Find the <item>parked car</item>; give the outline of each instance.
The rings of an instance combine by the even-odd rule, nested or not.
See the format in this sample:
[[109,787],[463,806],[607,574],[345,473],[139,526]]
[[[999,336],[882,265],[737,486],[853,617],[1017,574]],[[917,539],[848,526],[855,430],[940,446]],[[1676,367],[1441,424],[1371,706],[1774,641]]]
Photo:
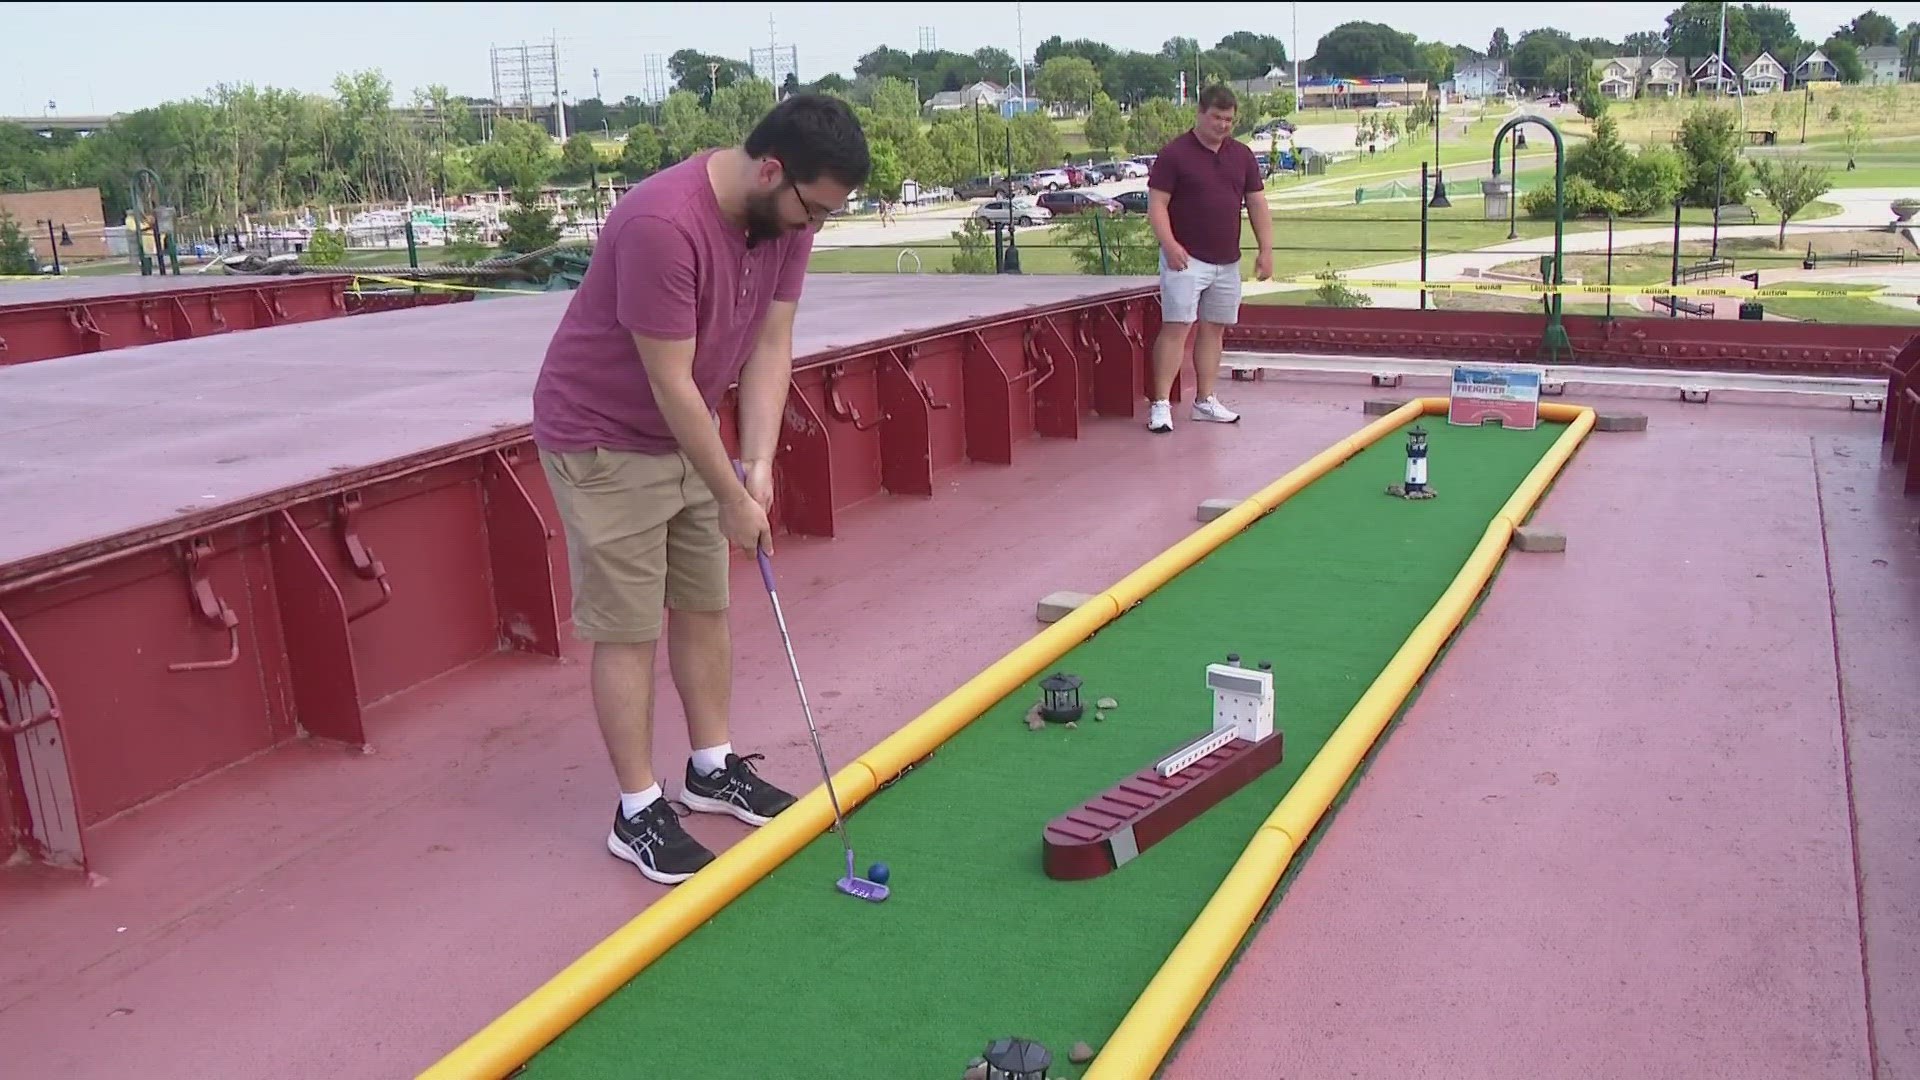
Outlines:
[[1067,189],[1074,186],[1067,172],[1062,169],[1039,170],[1032,174],[1030,191],[1055,191]]
[[1100,211],[1115,215],[1124,212],[1119,204],[1109,197],[1091,191],[1060,191],[1043,193],[1037,197],[1036,203],[1054,216],[1061,216]]
[[991,223],[1006,224],[1011,216],[1014,224],[1021,226],[1032,226],[1050,221],[1053,215],[1049,210],[1041,206],[1031,197],[1021,196],[1012,200],[996,199],[980,205],[973,215]]
[[991,198],[1004,192],[1004,182],[992,177],[980,176],[960,181],[955,186],[955,193],[958,198],[969,200],[980,198]]
[[1121,193],[1113,197],[1113,201],[1125,212],[1144,214],[1148,212],[1149,194],[1146,189],[1137,189]]

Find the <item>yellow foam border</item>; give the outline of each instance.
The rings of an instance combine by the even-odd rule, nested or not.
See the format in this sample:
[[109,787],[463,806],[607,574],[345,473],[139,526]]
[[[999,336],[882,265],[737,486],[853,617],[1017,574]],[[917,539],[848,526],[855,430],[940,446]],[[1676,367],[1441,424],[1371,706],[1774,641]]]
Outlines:
[[[1456,580],[1335,732],[1266,822],[1084,1075],[1090,1080],[1149,1076],[1168,1051],[1308,834],[1489,578],[1512,533],[1595,422],[1592,408],[1542,402],[1541,418],[1571,425],[1503,507]],[[740,841],[419,1075],[417,1080],[499,1080],[511,1073],[675,944],[831,826],[832,814],[823,784],[771,822]],[[854,760],[833,778],[844,807],[857,805],[1097,630],[1314,481],[1418,416],[1447,412],[1446,397],[1416,398],[1323,451],[1192,533],[1009,653]]]

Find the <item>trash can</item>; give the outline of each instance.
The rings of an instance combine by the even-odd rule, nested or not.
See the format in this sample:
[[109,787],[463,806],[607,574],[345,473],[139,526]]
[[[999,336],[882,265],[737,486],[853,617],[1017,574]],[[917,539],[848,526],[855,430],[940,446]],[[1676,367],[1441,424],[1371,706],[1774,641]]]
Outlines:
[[1759,300],[1748,300],[1741,303],[1739,310],[1739,319],[1751,321],[1763,321],[1764,306]]

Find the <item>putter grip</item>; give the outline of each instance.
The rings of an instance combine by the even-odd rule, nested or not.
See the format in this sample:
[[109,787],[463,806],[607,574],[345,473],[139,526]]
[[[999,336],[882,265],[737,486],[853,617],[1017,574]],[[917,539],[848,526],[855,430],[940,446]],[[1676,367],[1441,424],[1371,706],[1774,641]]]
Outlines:
[[[766,589],[771,593],[776,592],[773,574],[769,558],[765,550],[756,546],[756,553],[759,569]],[[740,461],[734,459],[733,464],[737,476],[743,484],[746,479],[744,467]]]

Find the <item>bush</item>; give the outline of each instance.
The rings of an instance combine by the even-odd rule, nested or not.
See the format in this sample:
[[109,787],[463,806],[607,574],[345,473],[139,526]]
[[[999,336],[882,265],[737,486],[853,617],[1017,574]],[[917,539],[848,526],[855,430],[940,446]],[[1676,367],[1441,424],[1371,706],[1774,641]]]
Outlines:
[[[1567,218],[1612,214],[1618,217],[1643,217],[1670,207],[1686,183],[1687,171],[1679,156],[1665,146],[1643,148],[1638,154],[1616,157],[1601,147],[1598,153],[1582,156],[1581,167],[1614,178],[1611,184],[1602,184],[1588,175],[1576,174],[1570,162],[1564,193]],[[1554,189],[1548,184],[1522,196],[1521,207],[1534,218],[1552,218],[1554,211]]]
[[339,265],[344,262],[347,250],[344,232],[320,228],[312,233],[301,261],[309,265],[324,266]]

